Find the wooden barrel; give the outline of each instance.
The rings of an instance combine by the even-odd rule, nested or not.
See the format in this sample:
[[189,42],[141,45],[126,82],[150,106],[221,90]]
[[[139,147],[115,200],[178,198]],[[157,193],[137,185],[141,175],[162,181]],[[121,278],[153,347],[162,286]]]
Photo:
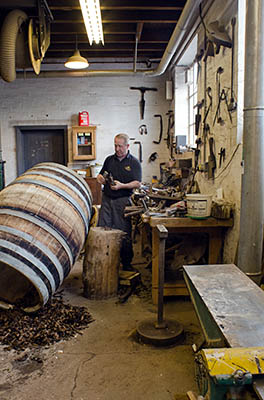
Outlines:
[[83,246],[88,232],[92,206],[92,196],[89,187],[83,178],[70,169],[62,165],[54,163],[41,163],[28,170],[0,192],[0,300],[3,307],[13,304],[19,304],[28,312],[35,311],[45,304],[58,288],[69,273]]

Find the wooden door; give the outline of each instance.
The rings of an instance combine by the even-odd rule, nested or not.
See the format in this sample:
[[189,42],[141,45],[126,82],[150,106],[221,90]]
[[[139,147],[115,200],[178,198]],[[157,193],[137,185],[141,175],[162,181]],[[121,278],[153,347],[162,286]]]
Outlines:
[[29,126],[27,127],[16,127],[17,161],[17,171],[19,175],[36,164],[42,162],[55,162],[66,165],[67,161],[67,126]]

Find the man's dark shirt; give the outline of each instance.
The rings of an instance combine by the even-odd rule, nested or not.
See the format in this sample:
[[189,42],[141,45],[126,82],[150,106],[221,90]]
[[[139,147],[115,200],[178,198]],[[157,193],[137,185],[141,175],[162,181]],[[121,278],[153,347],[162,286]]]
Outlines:
[[[136,180],[140,182],[142,178],[142,171],[140,162],[128,151],[126,157],[120,161],[116,155],[116,154],[107,157],[100,172],[101,176],[106,171],[112,174],[114,180],[118,180],[122,183],[128,183],[132,181]],[[109,184],[108,183],[104,185],[103,191],[105,195],[113,199],[122,197],[129,196],[133,193],[133,189],[120,189],[115,191],[111,189]]]

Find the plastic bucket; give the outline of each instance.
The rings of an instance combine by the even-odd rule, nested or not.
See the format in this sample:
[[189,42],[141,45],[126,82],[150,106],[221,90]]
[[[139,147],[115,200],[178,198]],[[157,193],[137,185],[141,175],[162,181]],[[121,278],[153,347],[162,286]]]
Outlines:
[[95,177],[93,178],[97,177],[97,176],[102,168],[102,165],[92,165],[90,166],[91,170],[91,173],[92,177]]
[[188,216],[195,218],[206,218],[210,216],[211,215],[212,195],[194,194],[188,194],[186,195],[187,205],[187,210]]
[[18,304],[28,312],[34,312],[46,303],[52,295],[59,287],[70,271],[81,251],[88,233],[92,206],[92,196],[89,187],[83,178],[72,170],[62,165],[54,163],[41,163],[28,170],[0,192],[0,306],[5,308],[14,304]]

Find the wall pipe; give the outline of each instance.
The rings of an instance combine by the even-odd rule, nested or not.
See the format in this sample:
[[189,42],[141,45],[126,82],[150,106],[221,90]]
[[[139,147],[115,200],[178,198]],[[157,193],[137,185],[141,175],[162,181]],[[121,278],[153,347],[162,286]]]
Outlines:
[[244,172],[242,178],[241,207],[240,222],[240,235],[238,251],[238,267],[256,282],[260,284],[262,268],[263,230],[264,208],[264,101],[264,48],[263,44],[264,30],[264,0],[246,0],[246,24],[245,47],[245,72],[244,76],[245,84],[244,99],[243,150]]
[[179,52],[183,46],[182,42],[184,38],[187,38],[189,30],[191,29],[193,24],[199,17],[199,7],[202,2],[206,4],[209,0],[187,0],[179,20],[175,28],[158,67],[156,69],[140,71],[128,70],[109,70],[77,71],[48,71],[42,72],[37,76],[32,72],[21,72],[17,73],[17,78],[38,78],[57,77],[55,78],[64,77],[76,77],[103,76],[114,75],[118,76],[139,75],[141,74],[149,76],[158,76],[163,74],[166,70],[173,56]]
[[0,39],[0,51],[1,57],[0,61],[1,65],[0,66],[1,76],[5,81],[10,82],[16,79],[15,57],[16,51],[16,41],[19,30],[22,24],[26,21],[28,17],[23,11],[14,9],[16,10],[11,11],[4,20],[1,30]]

